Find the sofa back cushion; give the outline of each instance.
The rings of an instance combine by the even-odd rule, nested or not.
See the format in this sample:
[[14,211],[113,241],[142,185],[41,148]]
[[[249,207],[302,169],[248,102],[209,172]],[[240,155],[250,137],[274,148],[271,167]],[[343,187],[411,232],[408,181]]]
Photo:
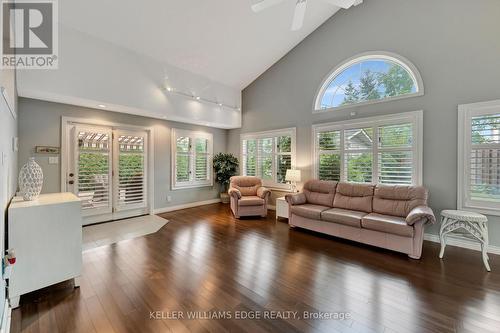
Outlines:
[[262,182],[261,182],[260,178],[252,176],[234,176],[230,178],[230,187],[236,188],[241,192],[242,196],[257,196],[257,189],[262,186]]
[[306,197],[307,203],[325,206],[332,207],[337,182],[333,181],[309,180],[304,184],[303,191]]
[[410,212],[414,208],[421,205],[427,206],[428,191],[424,187],[418,186],[390,185],[376,185],[373,201],[373,211],[376,213],[402,217],[406,217]]
[[344,183],[339,183],[337,186],[336,193],[334,198],[333,207],[370,213],[372,212],[372,203],[374,192],[374,185],[370,184]]

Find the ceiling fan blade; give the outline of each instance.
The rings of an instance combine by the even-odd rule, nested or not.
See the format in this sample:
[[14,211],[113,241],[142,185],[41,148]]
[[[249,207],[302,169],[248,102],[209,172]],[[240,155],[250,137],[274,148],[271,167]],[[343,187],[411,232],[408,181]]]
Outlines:
[[252,10],[255,12],[259,12],[273,6],[285,1],[286,0],[263,0],[261,1],[256,3],[251,6]]
[[293,19],[291,30],[294,31],[300,30],[303,24],[306,10],[307,0],[297,0],[296,6],[294,14]]
[[323,0],[323,1],[341,8],[346,9],[347,9],[354,5],[356,2],[360,3],[359,1],[355,0]]

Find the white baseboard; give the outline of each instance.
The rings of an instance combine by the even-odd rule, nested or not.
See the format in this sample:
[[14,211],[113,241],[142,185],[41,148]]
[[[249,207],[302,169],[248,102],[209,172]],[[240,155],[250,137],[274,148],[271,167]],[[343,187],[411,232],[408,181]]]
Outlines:
[[5,301],[4,307],[4,311],[0,329],[0,333],[9,333],[10,331],[11,317],[11,313],[12,309],[7,299]]
[[220,198],[216,198],[218,199],[213,199],[195,202],[184,204],[166,207],[158,208],[159,209],[154,209],[154,214],[158,214],[168,212],[184,209],[211,204],[222,202]]
[[[467,240],[457,239],[459,238],[453,238],[449,236],[446,243],[448,245],[454,246],[480,251],[480,247],[479,243]],[[423,238],[428,241],[437,242],[435,243],[440,243],[440,239],[438,235],[425,233]],[[500,247],[492,245],[488,245],[488,253],[500,255]]]

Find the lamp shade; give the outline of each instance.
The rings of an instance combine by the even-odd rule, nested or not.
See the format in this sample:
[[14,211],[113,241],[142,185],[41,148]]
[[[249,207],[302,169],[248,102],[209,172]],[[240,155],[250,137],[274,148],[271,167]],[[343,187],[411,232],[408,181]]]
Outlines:
[[300,170],[296,170],[288,169],[286,172],[285,180],[288,181],[296,182],[300,182],[301,180],[301,172]]

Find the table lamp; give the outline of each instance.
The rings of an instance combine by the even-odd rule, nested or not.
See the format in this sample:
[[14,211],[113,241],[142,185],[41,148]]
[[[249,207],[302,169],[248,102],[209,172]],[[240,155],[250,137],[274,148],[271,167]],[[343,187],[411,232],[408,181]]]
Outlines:
[[296,182],[300,182],[301,180],[301,172],[300,170],[296,170],[288,169],[286,172],[285,180],[291,183],[291,191],[293,192],[297,192],[296,187]]

